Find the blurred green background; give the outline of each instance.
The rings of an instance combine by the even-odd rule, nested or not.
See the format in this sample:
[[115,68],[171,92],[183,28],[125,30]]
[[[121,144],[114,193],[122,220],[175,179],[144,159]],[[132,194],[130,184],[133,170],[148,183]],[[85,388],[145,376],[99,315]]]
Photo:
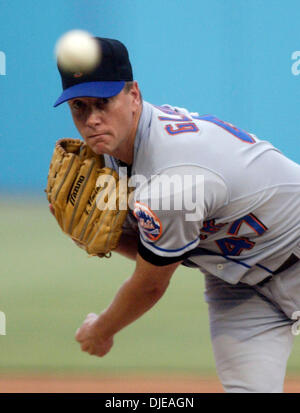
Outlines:
[[[75,246],[61,231],[49,212],[46,200],[37,197],[30,200],[21,198],[6,198],[0,202],[0,223],[2,244],[1,253],[1,272],[0,309],[6,316],[6,336],[0,336],[0,364],[2,373],[31,373],[72,374],[85,373],[94,374],[157,373],[157,372],[216,376],[215,368],[209,334],[207,307],[203,295],[204,288],[203,277],[197,270],[181,267],[174,275],[170,286],[165,295],[155,307],[140,319],[119,333],[115,338],[115,345],[109,354],[103,358],[92,357],[82,352],[74,337],[75,332],[89,312],[98,313],[108,305],[122,282],[132,274],[134,263],[116,254],[110,259],[89,258],[86,253]],[[300,375],[300,339],[296,338],[293,352],[288,364],[288,374]]]

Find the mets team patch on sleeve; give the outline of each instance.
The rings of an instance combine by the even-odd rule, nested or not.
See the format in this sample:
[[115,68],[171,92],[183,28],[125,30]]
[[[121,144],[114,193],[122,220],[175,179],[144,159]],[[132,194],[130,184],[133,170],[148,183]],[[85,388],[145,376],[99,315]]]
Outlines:
[[158,240],[162,233],[162,225],[159,219],[151,209],[146,205],[139,202],[135,202],[134,207],[133,213],[139,224],[140,231],[147,241],[154,242]]

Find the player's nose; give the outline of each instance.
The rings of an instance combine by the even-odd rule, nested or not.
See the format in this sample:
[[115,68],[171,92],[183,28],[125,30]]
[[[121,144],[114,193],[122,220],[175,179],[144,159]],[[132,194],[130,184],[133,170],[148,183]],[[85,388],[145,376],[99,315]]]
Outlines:
[[102,122],[102,111],[95,107],[91,107],[88,113],[86,120],[86,125],[90,127],[94,127],[100,125]]

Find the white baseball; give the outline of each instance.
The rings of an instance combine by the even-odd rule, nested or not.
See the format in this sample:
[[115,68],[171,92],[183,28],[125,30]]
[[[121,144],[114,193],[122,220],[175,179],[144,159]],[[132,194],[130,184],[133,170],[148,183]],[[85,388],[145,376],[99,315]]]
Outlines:
[[90,33],[82,30],[71,30],[63,35],[57,42],[55,48],[55,52],[58,64],[63,70],[71,72],[90,72],[99,64],[101,57],[101,51],[98,42],[94,39]]

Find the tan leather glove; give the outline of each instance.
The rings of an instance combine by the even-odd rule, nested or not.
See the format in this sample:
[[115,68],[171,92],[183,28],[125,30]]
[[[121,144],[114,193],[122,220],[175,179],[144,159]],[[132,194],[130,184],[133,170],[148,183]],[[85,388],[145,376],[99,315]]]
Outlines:
[[93,153],[89,147],[81,140],[65,138],[57,141],[53,154],[48,175],[47,187],[45,191],[53,213],[60,227],[75,243],[86,251],[89,255],[110,256],[110,252],[117,247],[122,231],[122,227],[127,215],[127,184],[122,184],[116,171],[104,166],[104,158]]

